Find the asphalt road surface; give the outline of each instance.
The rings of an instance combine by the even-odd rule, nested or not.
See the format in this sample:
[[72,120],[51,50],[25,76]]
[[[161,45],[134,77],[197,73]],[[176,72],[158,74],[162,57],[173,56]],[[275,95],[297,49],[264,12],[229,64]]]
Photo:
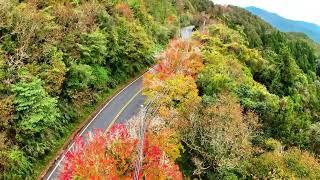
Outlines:
[[[142,87],[142,78],[144,77],[140,77],[134,81],[126,87],[111,99],[89,123],[84,128],[80,133],[79,136],[82,136],[84,138],[87,133],[92,132],[96,129],[106,130],[115,123],[124,122],[137,113],[144,102],[145,98],[141,93]],[[73,151],[72,150],[75,144],[71,143],[66,151],[60,156],[49,170],[44,177],[44,179],[49,180],[53,180],[57,179],[62,169],[64,164],[65,158],[64,154],[69,151]]]

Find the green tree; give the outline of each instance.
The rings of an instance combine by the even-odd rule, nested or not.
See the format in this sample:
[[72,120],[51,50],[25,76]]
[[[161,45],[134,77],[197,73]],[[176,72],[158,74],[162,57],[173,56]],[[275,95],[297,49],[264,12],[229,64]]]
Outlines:
[[61,128],[61,123],[59,119],[60,114],[57,105],[57,99],[53,98],[48,95],[43,87],[42,81],[37,78],[33,77],[29,79],[23,79],[12,87],[12,91],[16,94],[13,102],[16,112],[14,121],[16,132],[16,139],[19,144],[24,148],[26,152],[34,157],[38,157],[45,154],[46,151],[49,151],[52,146],[52,142],[51,141],[54,136],[50,135],[53,131]]
[[42,75],[45,83],[45,88],[46,90],[49,94],[58,95],[61,93],[63,83],[64,83],[66,72],[67,71],[66,66],[63,61],[63,52],[58,50],[55,48],[52,50],[51,65]]
[[81,42],[82,43],[78,44],[81,54],[81,63],[85,64],[96,65],[94,64],[100,65],[105,64],[105,56],[106,58],[108,52],[106,47],[107,43],[107,38],[104,32],[98,29],[91,33],[86,33],[81,36]]
[[285,46],[281,46],[283,47],[280,50],[279,58],[278,60],[279,64],[279,68],[278,72],[275,76],[270,88],[271,92],[272,92],[280,96],[292,95],[294,86],[296,82],[297,83],[298,79],[297,79],[299,72],[300,74],[299,69],[297,65],[291,55],[290,56],[289,48]]
[[303,71],[305,73],[315,72],[316,66],[316,58],[314,50],[312,47],[310,47],[308,43],[303,41],[298,40],[290,44],[290,48],[295,60],[298,65]]
[[104,67],[98,66],[94,66],[92,72],[93,78],[91,82],[92,85],[95,89],[100,90],[106,89],[106,86],[109,84],[110,80],[110,74],[108,70]]
[[144,67],[152,63],[153,61],[153,50],[154,44],[152,40],[148,36],[145,30],[135,21],[130,22],[122,17],[118,17],[117,20],[118,24],[112,32],[110,43],[108,45],[108,65],[112,71],[112,73],[119,77],[115,79],[123,80],[139,71]]
[[92,67],[88,65],[82,64],[72,64],[68,72],[67,77],[67,83],[66,81],[67,90],[72,93],[72,91],[76,90],[81,91],[89,88],[89,85],[94,78],[92,74]]

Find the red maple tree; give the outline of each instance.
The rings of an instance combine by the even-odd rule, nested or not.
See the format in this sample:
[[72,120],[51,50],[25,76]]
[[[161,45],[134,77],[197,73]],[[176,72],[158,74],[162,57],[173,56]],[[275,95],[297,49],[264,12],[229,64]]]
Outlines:
[[[66,180],[78,178],[93,179],[132,179],[134,174],[137,156],[137,149],[138,139],[131,137],[125,125],[121,124],[117,124],[110,129],[108,133],[102,133],[102,131],[96,131],[92,137],[87,137],[91,140],[87,143],[80,137],[75,143],[74,150],[67,153],[66,156],[66,161],[62,172],[60,175],[60,179]],[[139,171],[139,179],[182,179],[182,175],[178,166],[174,164],[159,147],[149,144],[148,136],[146,136],[144,142],[142,167]]]

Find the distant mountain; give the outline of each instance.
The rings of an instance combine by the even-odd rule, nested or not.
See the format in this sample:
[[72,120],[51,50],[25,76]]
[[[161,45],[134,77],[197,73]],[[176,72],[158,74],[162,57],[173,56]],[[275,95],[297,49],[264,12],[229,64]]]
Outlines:
[[265,10],[255,7],[250,6],[252,7],[247,7],[246,10],[247,10],[253,14],[258,16],[275,27],[284,32],[300,32],[304,33],[310,37],[310,38],[319,43],[320,43],[320,26],[315,24],[302,21],[296,21],[287,19],[282,17],[277,14],[269,12]]

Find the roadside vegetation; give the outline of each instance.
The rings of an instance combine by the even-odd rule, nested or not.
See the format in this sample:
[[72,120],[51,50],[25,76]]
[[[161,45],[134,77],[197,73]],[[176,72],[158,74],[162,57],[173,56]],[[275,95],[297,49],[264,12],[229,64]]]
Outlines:
[[[27,177],[37,177],[50,154],[61,145],[61,139],[65,139],[83,118],[83,109],[93,109],[105,95],[152,64],[159,63],[154,72],[144,75],[144,93],[152,103],[153,114],[146,119],[147,125],[142,167],[139,178],[178,179],[185,178],[220,179],[262,179],[266,178],[285,179],[320,179],[319,149],[320,145],[320,69],[317,61],[316,44],[304,37],[279,32],[260,19],[241,8],[215,5],[208,0],[169,1],[165,0],[99,0],[79,1],[61,0],[57,1],[31,0],[21,2],[0,0],[0,129],[0,170],[3,177],[9,179],[23,179]],[[68,179],[103,177],[133,178],[137,154],[137,128],[129,125],[115,125],[107,135],[96,132],[91,144],[86,148],[79,139],[79,151],[68,154],[68,161],[60,178]],[[197,30],[189,42],[176,38],[179,28],[188,25],[195,25]],[[96,164],[95,169],[87,164]],[[160,54],[154,59],[155,53]]]
[[[319,145],[317,145],[319,120],[318,112],[319,90],[318,84],[319,78],[316,74],[316,58],[313,49],[298,40],[290,41],[286,35],[273,30],[276,34],[268,39],[276,37],[280,40],[269,42],[257,47],[251,47],[243,31],[232,29],[225,24],[216,22],[199,31],[195,32],[192,39],[188,42],[172,40],[163,54],[157,72],[145,76],[145,95],[151,99],[158,99],[153,103],[157,110],[155,117],[151,122],[162,121],[164,125],[161,129],[168,129],[176,133],[182,148],[177,144],[173,149],[180,148],[180,156],[176,161],[185,177],[212,179],[262,179],[266,178],[285,179],[320,179]],[[149,132],[154,132],[151,127]]]

